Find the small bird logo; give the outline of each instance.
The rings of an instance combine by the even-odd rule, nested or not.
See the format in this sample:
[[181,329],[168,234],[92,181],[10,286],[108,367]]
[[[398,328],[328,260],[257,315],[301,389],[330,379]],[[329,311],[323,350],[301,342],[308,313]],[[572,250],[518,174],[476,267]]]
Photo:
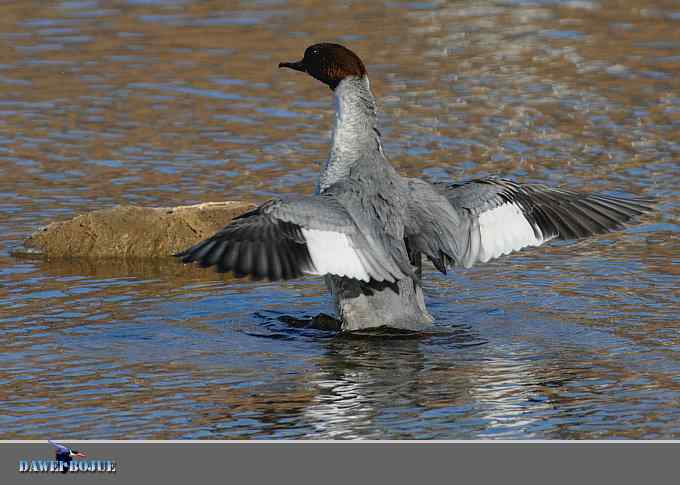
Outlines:
[[87,456],[84,452],[77,450],[72,449],[56,442],[51,440],[47,441],[55,448],[56,460],[65,463],[66,465],[62,465],[62,473],[68,473],[69,469],[69,465],[75,456],[76,457],[83,458]]

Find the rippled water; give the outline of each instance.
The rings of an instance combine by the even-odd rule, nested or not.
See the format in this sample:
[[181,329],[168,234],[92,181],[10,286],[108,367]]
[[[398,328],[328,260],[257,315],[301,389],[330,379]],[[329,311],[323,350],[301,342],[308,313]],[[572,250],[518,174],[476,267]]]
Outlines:
[[[672,1],[586,1],[528,0],[449,2],[248,2],[127,0],[127,1],[4,2],[0,8],[0,389],[0,438],[481,438],[680,438],[680,242],[680,4]],[[416,338],[351,338],[317,330],[292,328],[277,320],[282,314],[299,318],[332,311],[322,282],[311,278],[280,285],[232,280],[170,261],[29,261],[10,258],[10,249],[43,224],[118,203],[163,206],[232,199],[263,201],[276,192],[312,192],[318,162],[326,156],[332,112],[328,89],[311,79],[275,68],[278,62],[298,59],[306,45],[323,40],[344,42],[364,57],[380,104],[386,150],[403,173],[439,180],[468,178],[491,173],[575,188],[658,197],[660,213],[619,234],[528,251],[446,277],[427,272],[427,300],[437,320],[436,332]]]

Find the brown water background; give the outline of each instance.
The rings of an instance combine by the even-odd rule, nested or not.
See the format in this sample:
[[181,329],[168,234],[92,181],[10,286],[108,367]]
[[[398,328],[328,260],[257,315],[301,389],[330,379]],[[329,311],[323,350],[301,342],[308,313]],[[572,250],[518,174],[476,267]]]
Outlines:
[[[423,438],[680,438],[680,225],[680,4],[676,1],[539,0],[398,2],[85,0],[81,1],[13,1],[0,3],[0,438]],[[574,244],[563,244],[527,251],[445,277],[428,270],[426,277],[427,300],[437,320],[439,334],[416,339],[351,339],[320,331],[292,329],[276,321],[279,315],[303,316],[332,311],[322,281],[312,278],[281,284],[238,281],[168,261],[48,262],[13,259],[9,251],[27,235],[48,222],[116,204],[160,206],[235,199],[262,202],[276,193],[310,193],[327,150],[332,117],[329,89],[299,73],[277,70],[278,62],[299,59],[307,44],[337,40],[353,48],[366,62],[379,103],[386,151],[402,172],[435,180],[458,180],[492,173],[572,188],[659,198],[659,213],[626,231]]]

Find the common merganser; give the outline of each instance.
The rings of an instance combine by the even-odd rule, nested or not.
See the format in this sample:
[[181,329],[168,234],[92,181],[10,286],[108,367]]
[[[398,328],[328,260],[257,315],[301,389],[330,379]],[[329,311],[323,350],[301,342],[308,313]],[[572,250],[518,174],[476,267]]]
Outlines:
[[307,73],[328,86],[334,94],[335,117],[330,154],[322,169],[315,194],[289,201],[271,200],[236,218],[213,236],[178,254],[184,262],[196,262],[205,267],[216,265],[218,272],[232,271],[237,277],[250,276],[255,279],[286,280],[308,274],[324,276],[328,287],[334,296],[342,330],[349,331],[382,326],[413,330],[426,329],[434,320],[425,307],[421,285],[422,255],[426,256],[442,274],[455,265],[470,267],[530,246],[538,246],[555,239],[577,239],[618,229],[634,217],[651,210],[651,201],[577,192],[491,177],[450,184],[432,184],[420,179],[401,176],[386,158],[377,125],[376,106],[364,64],[354,52],[339,44],[321,43],[308,47],[301,61],[280,63],[279,67]]

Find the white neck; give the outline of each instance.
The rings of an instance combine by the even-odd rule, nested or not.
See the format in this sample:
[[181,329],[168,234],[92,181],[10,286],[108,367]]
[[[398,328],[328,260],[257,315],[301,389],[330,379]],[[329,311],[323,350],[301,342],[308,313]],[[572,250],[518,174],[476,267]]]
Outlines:
[[370,159],[376,155],[382,156],[382,147],[378,130],[375,102],[370,87],[368,78],[365,76],[344,78],[334,90],[335,122],[332,138],[331,151],[328,159],[322,168],[319,183],[319,191],[321,192],[337,181],[349,176],[350,169],[357,162]]

